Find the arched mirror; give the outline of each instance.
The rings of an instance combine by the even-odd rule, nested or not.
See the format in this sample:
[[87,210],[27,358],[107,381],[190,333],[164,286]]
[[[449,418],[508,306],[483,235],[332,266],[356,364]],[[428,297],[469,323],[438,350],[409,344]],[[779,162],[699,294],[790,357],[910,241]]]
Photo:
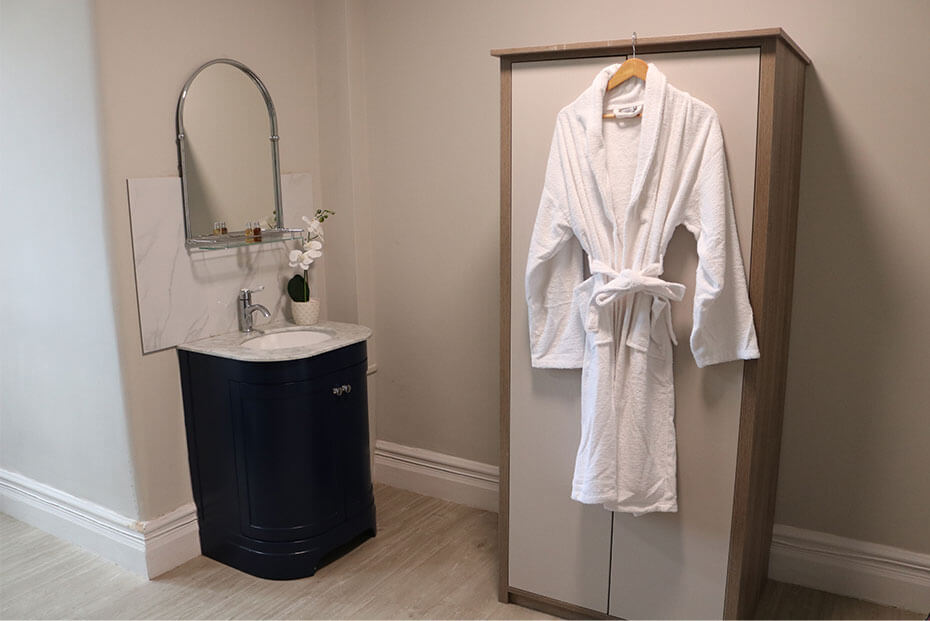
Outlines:
[[177,134],[181,174],[187,246],[191,248],[220,248],[288,238],[287,229],[279,228],[283,221],[281,201],[277,124],[274,106],[269,92],[258,76],[244,64],[230,59],[215,59],[200,66],[185,83],[179,98],[177,109]]

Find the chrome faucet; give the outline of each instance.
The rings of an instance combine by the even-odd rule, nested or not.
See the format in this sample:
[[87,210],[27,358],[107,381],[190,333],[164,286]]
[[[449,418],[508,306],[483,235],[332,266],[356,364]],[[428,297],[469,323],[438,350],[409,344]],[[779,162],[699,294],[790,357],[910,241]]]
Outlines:
[[251,332],[253,329],[253,318],[252,313],[259,310],[267,319],[272,315],[267,308],[260,304],[253,304],[251,297],[252,293],[263,290],[264,286],[259,286],[254,289],[244,288],[240,290],[238,297],[238,321],[239,331],[244,332]]

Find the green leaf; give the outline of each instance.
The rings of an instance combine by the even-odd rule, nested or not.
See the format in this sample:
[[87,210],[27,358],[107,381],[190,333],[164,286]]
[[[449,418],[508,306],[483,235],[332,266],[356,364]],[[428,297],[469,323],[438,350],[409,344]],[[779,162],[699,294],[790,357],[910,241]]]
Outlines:
[[303,275],[298,274],[291,278],[287,284],[287,288],[290,298],[296,302],[304,302],[309,301],[309,289]]

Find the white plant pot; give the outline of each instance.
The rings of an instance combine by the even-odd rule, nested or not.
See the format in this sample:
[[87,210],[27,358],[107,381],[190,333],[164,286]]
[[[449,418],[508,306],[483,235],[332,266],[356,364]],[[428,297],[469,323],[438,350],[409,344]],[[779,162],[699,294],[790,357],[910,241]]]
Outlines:
[[320,302],[319,299],[312,298],[308,301],[304,302],[297,302],[290,300],[291,315],[295,324],[300,325],[313,325],[317,323],[319,319]]

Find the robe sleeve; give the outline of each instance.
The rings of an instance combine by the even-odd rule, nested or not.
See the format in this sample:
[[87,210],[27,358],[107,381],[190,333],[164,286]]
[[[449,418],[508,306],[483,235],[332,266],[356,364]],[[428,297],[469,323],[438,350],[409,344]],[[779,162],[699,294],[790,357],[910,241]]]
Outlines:
[[525,281],[525,289],[528,312],[530,345],[532,366],[538,368],[581,368],[584,354],[585,334],[580,315],[572,310],[573,289],[583,281],[583,251],[574,233],[568,216],[566,178],[568,169],[563,157],[562,141],[557,127],[550,151],[545,182],[530,244]]
[[697,239],[698,263],[694,295],[693,322],[690,345],[698,367],[740,359],[754,359],[760,356],[753,320],[753,315],[748,296],[747,283],[740,250],[722,135],[718,120],[714,118],[711,124],[688,205],[685,223]]

